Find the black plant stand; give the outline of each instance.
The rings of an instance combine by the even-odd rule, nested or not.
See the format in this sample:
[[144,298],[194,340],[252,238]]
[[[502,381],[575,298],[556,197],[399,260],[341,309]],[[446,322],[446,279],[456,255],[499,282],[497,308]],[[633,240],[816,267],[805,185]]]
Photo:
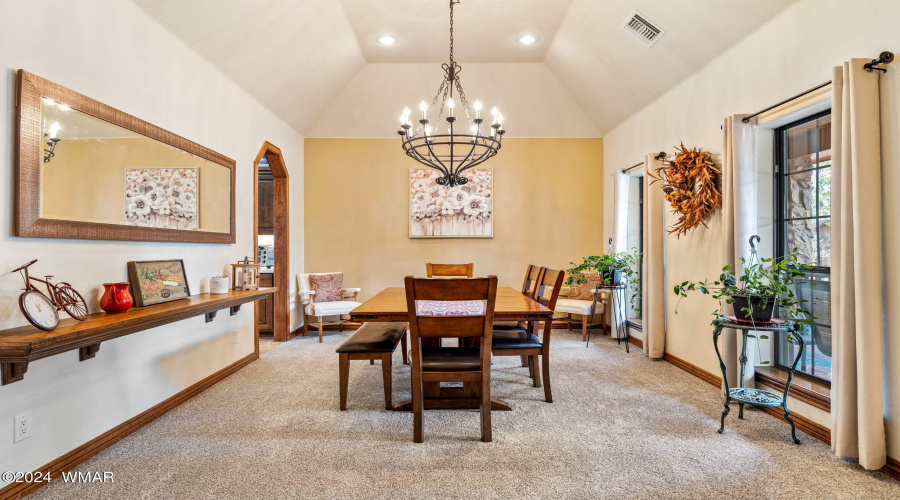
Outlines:
[[[782,407],[784,411],[784,417],[791,427],[791,433],[794,443],[801,444],[797,436],[794,422],[787,407],[787,399],[792,379],[797,365],[803,354],[804,344],[803,340],[799,333],[801,323],[789,323],[783,320],[773,319],[772,322],[763,324],[737,321],[732,318],[720,318],[713,321],[714,330],[713,339],[723,376],[723,380],[725,387],[725,398],[724,409],[721,416],[720,434],[724,433],[725,423],[725,417],[729,414],[731,401],[739,402],[739,418],[743,419],[744,404],[769,407]],[[783,395],[779,395],[769,391],[744,387],[744,373],[747,360],[746,349],[749,331],[763,331],[795,333],[794,337],[799,341],[799,350],[789,372]],[[743,342],[741,355],[739,359],[741,363],[740,376],[740,387],[729,389],[727,377],[726,366],[722,358],[718,345],[718,340],[724,328],[736,329],[741,331]]]
[[588,332],[586,347],[589,346],[590,338],[593,326],[593,315],[596,308],[596,304],[601,290],[610,290],[611,295],[610,300],[610,305],[613,313],[611,317],[616,329],[616,333],[617,345],[624,340],[626,348],[626,352],[630,352],[625,314],[622,308],[624,307],[626,298],[626,285],[622,283],[609,285],[603,284],[597,285],[593,298],[593,302],[591,312],[591,327],[589,327]]

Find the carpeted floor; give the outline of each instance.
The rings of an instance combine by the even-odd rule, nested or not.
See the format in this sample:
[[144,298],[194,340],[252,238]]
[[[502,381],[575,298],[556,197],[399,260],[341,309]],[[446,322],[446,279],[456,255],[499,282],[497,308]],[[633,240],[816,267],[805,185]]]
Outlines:
[[[854,462],[835,459],[828,446],[802,433],[800,447],[790,442],[788,425],[758,410],[747,410],[745,422],[730,414],[725,435],[716,434],[722,402],[717,389],[665,362],[648,360],[636,348],[630,353],[605,336],[586,349],[577,332],[554,331],[552,369],[555,404],[544,403],[542,389],[532,388],[516,357],[495,360],[493,395],[512,403],[514,412],[493,412],[493,443],[480,443],[477,411],[426,411],[424,444],[412,443],[412,415],[384,410],[380,366],[351,362],[349,411],[339,412],[336,346],[351,334],[331,332],[320,345],[315,335],[282,344],[252,364],[78,467],[76,471],[114,472],[115,483],[71,484],[55,481],[34,494],[32,498],[174,498],[197,499],[267,498],[692,498],[895,499],[900,497],[900,483],[882,474],[864,471]],[[409,368],[402,365],[396,352],[394,376],[395,401],[409,397]]]

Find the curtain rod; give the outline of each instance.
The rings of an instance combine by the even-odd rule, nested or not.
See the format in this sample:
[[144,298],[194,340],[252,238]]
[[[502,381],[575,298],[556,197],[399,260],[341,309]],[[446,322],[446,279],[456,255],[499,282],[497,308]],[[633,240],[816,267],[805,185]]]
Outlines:
[[[831,80],[828,81],[799,94],[778,103],[746,117],[742,119],[742,123],[749,123],[751,119],[773,109],[788,103],[796,99],[804,96],[831,84]],[[864,65],[865,71],[876,71],[887,72],[886,68],[877,67],[880,65],[890,64],[894,59],[894,54],[889,51],[883,51],[878,58],[872,60]]]
[[645,162],[641,162],[632,166],[622,170],[622,174],[626,174],[635,169],[643,166]]
[[814,92],[831,84],[831,80],[823,83],[801,93],[784,100],[778,103],[768,107],[751,115],[746,116],[742,120],[743,123],[749,123],[751,119],[773,109],[777,108],[794,100]]

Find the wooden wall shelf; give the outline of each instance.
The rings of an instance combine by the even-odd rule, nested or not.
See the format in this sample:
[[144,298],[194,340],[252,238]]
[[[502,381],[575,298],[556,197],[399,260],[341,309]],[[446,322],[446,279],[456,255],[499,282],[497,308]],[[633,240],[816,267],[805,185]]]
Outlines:
[[229,308],[231,315],[235,315],[243,304],[263,299],[275,292],[276,288],[263,288],[258,290],[242,291],[230,291],[226,294],[200,294],[181,300],[144,307],[137,307],[123,313],[111,314],[102,313],[92,314],[83,322],[69,318],[63,319],[55,330],[46,332],[29,325],[0,331],[0,385],[6,385],[23,379],[29,362],[78,349],[80,362],[93,358],[98,352],[101,342],[197,316],[205,315],[207,323],[213,320],[219,310]]

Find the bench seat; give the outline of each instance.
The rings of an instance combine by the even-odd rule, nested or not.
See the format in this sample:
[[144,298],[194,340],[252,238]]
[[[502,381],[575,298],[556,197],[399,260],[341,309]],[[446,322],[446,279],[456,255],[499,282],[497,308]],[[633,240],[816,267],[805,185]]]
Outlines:
[[402,354],[404,364],[408,364],[407,355],[407,322],[367,322],[360,326],[352,336],[336,349],[339,356],[340,410],[347,410],[347,397],[349,382],[349,364],[351,360],[369,360],[373,365],[375,359],[381,359],[385,396],[385,408],[389,410],[393,409],[392,400],[392,356],[397,347],[398,343],[402,343]]

